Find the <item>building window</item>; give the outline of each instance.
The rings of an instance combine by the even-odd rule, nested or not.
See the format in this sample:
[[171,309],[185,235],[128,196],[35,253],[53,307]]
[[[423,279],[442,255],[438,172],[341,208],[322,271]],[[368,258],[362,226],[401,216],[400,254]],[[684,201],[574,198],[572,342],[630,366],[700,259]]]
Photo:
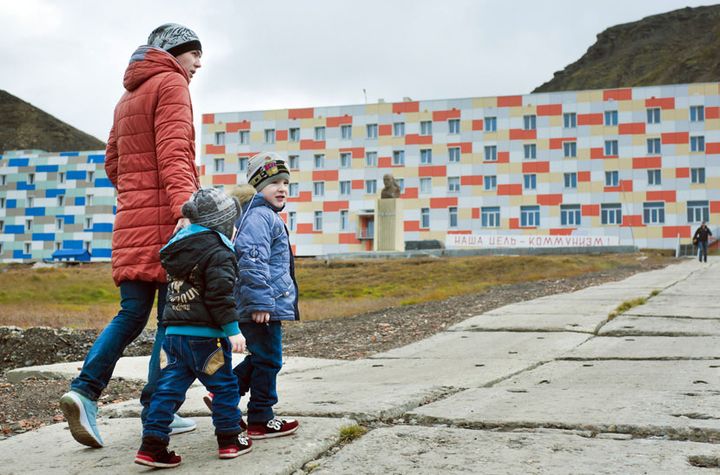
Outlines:
[[661,117],[660,108],[650,108],[648,109],[647,110],[647,123],[650,124],[656,124],[660,123],[661,119]]
[[604,142],[604,146],[605,156],[618,156],[618,141],[616,140],[608,140]]
[[448,192],[455,193],[461,192],[460,191],[460,177],[448,177]]
[[661,139],[659,138],[649,138],[651,139],[647,139],[647,153],[657,155],[661,154]]
[[349,181],[340,181],[340,194],[343,195],[350,195],[351,193],[351,181],[347,180]]
[[561,226],[579,226],[581,223],[581,209],[580,205],[561,205]]
[[294,231],[296,227],[296,213],[295,211],[292,211],[288,212],[288,226],[290,231]]
[[378,128],[377,124],[367,124],[366,126],[367,138],[370,139],[377,139],[378,135]]
[[395,150],[397,151],[393,151],[393,165],[396,166],[400,166],[404,165],[404,151],[402,150]]
[[564,187],[569,189],[573,189],[577,188],[577,173],[575,172],[571,172],[567,173],[564,173]]
[[692,168],[690,169],[691,175],[691,183],[696,184],[704,184],[705,182],[705,168]]
[[54,251],[58,251],[62,249],[62,242],[54,242]]
[[32,242],[24,242],[24,254],[28,255],[31,254],[31,248],[32,250],[31,243]]
[[661,170],[659,169],[653,169],[651,170],[647,170],[648,181],[648,185],[653,186],[661,185],[662,183],[661,174]]
[[458,208],[456,207],[449,207],[448,209],[449,221],[449,228],[456,228],[458,225]]
[[30,196],[28,197],[27,198],[27,207],[30,208],[34,207],[34,197]]
[[247,171],[248,163],[248,158],[246,157],[240,157],[238,160],[238,170],[242,172],[243,171]]
[[604,125],[607,126],[617,126],[618,124],[618,112],[614,110],[615,111],[605,111],[604,114]]
[[348,229],[348,223],[349,225],[348,216],[348,210],[341,210],[340,213],[340,230],[344,231]]
[[575,158],[577,155],[577,143],[575,142],[563,142],[563,149],[564,157],[567,158]]
[[314,231],[322,231],[323,227],[323,212],[321,211],[315,211],[314,213],[313,228]]
[[297,183],[290,183],[289,186],[289,190],[288,192],[290,197],[295,197],[299,196],[299,184]]
[[377,181],[375,180],[365,180],[365,188],[366,194],[376,194],[377,192]]
[[524,153],[524,158],[527,159],[536,159],[537,151],[537,149],[536,144],[525,144],[523,145]]
[[488,175],[484,177],[483,182],[484,186],[484,190],[489,191],[491,191],[496,190],[497,186],[497,177],[493,175]]
[[32,227],[33,220],[30,218],[25,220],[25,231],[29,233]]
[[403,122],[397,122],[393,124],[393,136],[398,137],[403,137],[405,134],[405,123]]
[[0,175],[0,185],[6,185],[7,183],[7,176],[5,175]]
[[491,146],[485,146],[484,149],[484,155],[485,161],[497,161],[497,146],[493,145]]
[[524,174],[523,177],[524,189],[527,190],[535,190],[537,182],[536,178],[536,174]]
[[325,127],[323,126],[318,126],[320,127],[315,127],[314,132],[315,140],[318,141],[324,141],[325,139]]
[[215,145],[225,145],[225,132],[216,132],[215,135]]
[[665,221],[664,206],[664,202],[645,202],[643,205],[643,218],[644,224],[663,224]]
[[460,132],[460,120],[458,119],[450,119],[449,121],[448,119],[448,124],[449,134],[459,134]]
[[377,152],[366,152],[366,166],[369,167],[377,167],[378,163],[377,156]]
[[33,173],[29,173],[28,176],[28,183],[29,185],[33,185],[35,182],[35,174]]
[[420,135],[426,136],[431,135],[432,135],[432,122],[430,121],[421,121],[420,124]]
[[84,241],[84,250],[88,252],[88,253],[92,253],[92,242],[90,241]]
[[704,136],[691,136],[690,139],[691,148],[691,152],[704,152],[705,150],[705,143]]
[[55,225],[57,231],[63,231],[64,223],[64,222],[63,218],[56,218],[55,223],[56,227]]
[[[65,184],[66,180],[66,176],[65,172],[59,172],[58,175],[58,180],[60,184]],[[5,184],[4,182],[3,184]]]
[[91,230],[93,226],[93,218],[91,217],[86,217],[85,220],[85,229],[87,230]]
[[289,128],[289,141],[292,142],[299,142],[300,140],[300,129],[298,128]]
[[239,142],[240,145],[245,145],[249,144],[250,140],[250,132],[246,130],[244,130],[238,132]]
[[421,220],[420,227],[423,228],[429,228],[430,226],[430,209],[428,208],[421,208]]
[[349,140],[352,139],[352,126],[350,125],[341,125],[341,139],[345,140]]
[[224,159],[222,158],[215,158],[214,161],[214,172],[217,173],[223,173],[224,171]]
[[351,153],[345,152],[341,153],[340,154],[340,167],[343,168],[350,168],[351,166],[351,160],[352,156]]
[[540,211],[539,206],[521,206],[520,211],[521,227],[536,227],[540,226]]
[[270,144],[274,144],[276,140],[275,135],[275,129],[265,129],[264,133],[265,139],[265,143]]
[[535,130],[536,128],[536,116],[534,115],[527,115],[523,116],[523,129],[526,130]]
[[484,122],[484,132],[496,132],[497,130],[497,118],[495,117],[485,117]]
[[618,225],[622,224],[622,216],[621,205],[618,203],[611,204],[601,204],[601,223],[604,225]]
[[703,122],[705,119],[704,106],[700,105],[698,106],[690,106],[690,122]]
[[426,178],[420,178],[420,193],[425,194],[430,194],[432,191],[432,179],[428,177],[424,177]]
[[94,195],[90,194],[87,194],[86,197],[86,201],[85,205],[87,206],[91,206],[93,205]]
[[325,183],[323,182],[313,182],[313,194],[318,197],[320,197],[324,196],[324,188]]
[[615,187],[619,186],[619,172],[617,171],[606,171],[605,174],[605,186],[608,187]]
[[687,215],[688,223],[698,223],[703,221],[708,222],[709,220],[709,205],[708,201],[688,201],[687,206]]
[[319,169],[320,169],[324,168],[325,164],[325,155],[323,154],[315,154],[314,157],[314,168]]
[[398,186],[399,190],[401,194],[404,193],[405,189],[405,183],[404,178],[396,178],[396,182]]
[[0,232],[4,232],[4,220],[0,220]]
[[420,163],[423,164],[431,164],[432,162],[432,150],[430,149],[421,149],[420,152]]
[[448,161],[452,163],[455,162],[460,162],[461,152],[461,151],[460,147],[450,147],[448,150]]
[[289,165],[290,169],[299,169],[299,156],[297,155],[289,155]]
[[65,200],[65,196],[63,195],[59,195],[55,198],[57,198],[57,206],[60,207],[64,206]]
[[500,227],[500,207],[481,207],[481,227]]
[[0,209],[4,209],[6,206],[6,198],[2,197],[0,197]]
[[94,181],[94,171],[88,171],[87,174],[87,181],[92,184]]
[[563,116],[563,120],[564,128],[576,128],[577,126],[577,118],[576,113],[564,113]]

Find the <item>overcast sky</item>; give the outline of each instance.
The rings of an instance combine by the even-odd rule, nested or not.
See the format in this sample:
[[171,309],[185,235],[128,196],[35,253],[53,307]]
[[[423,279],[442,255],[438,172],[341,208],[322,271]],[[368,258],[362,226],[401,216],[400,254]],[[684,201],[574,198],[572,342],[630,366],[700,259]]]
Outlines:
[[157,25],[171,21],[187,25],[197,33],[204,47],[203,66],[190,85],[198,129],[202,113],[364,103],[364,88],[369,102],[398,101],[407,96],[417,100],[528,93],[581,56],[595,41],[597,34],[610,26],[685,7],[712,4],[686,0],[493,0],[254,0],[93,1],[71,0],[0,0],[0,42],[3,52],[0,70],[0,88],[105,142],[111,125],[113,109],[122,92],[122,77],[131,54]]

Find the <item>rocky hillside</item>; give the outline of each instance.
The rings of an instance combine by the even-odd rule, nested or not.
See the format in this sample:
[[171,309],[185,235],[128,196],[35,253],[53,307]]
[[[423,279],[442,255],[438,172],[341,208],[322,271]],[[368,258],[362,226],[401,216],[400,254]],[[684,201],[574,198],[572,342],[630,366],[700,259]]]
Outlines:
[[720,5],[692,8],[686,8],[648,17],[638,21],[611,27],[599,34],[597,40],[579,60],[554,74],[553,79],[536,88],[533,92],[615,88],[623,86],[639,86],[720,81]]
[[105,148],[104,142],[67,124],[26,102],[0,89],[0,153],[9,150],[40,149],[51,152],[91,150],[101,150]]

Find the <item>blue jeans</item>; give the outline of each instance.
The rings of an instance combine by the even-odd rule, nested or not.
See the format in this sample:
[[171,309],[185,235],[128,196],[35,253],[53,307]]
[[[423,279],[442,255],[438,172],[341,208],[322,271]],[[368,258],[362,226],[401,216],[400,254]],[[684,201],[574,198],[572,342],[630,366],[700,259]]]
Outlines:
[[276,386],[277,375],[282,366],[282,327],[280,321],[273,321],[266,324],[260,324],[252,322],[239,324],[242,333],[246,340],[248,354],[240,364],[235,367],[233,371],[237,378],[241,397],[249,391],[250,395],[247,412],[248,424],[264,424],[275,417],[272,408],[278,401]]
[[697,244],[698,248],[698,257],[700,261],[704,261],[707,262],[707,253],[708,243],[709,242],[705,241],[698,240]]
[[[191,386],[195,379],[199,379],[206,389],[214,394],[212,406],[212,417],[216,435],[236,435],[242,432],[240,425],[241,413],[238,408],[239,398],[237,379],[233,374],[231,365],[232,357],[230,345],[227,338],[222,339],[179,335],[167,335],[163,343],[163,350],[167,357],[167,365],[161,371],[156,390],[152,397],[143,426],[143,437],[154,436],[168,442],[170,430],[169,426],[177,409],[184,402],[187,389]],[[210,369],[207,364],[222,353],[222,365],[218,368]]]
[[[158,307],[158,316],[162,315],[165,305],[167,285],[156,282],[134,281],[125,281],[120,283],[121,310],[99,335],[86,357],[80,375],[71,382],[71,389],[92,400],[98,399],[110,380],[116,364],[125,349],[145,328],[157,293]],[[141,402],[143,406],[143,417],[149,403],[160,373],[159,364],[159,354],[165,331],[164,327],[158,322],[158,328],[149,364],[148,381],[141,394]]]

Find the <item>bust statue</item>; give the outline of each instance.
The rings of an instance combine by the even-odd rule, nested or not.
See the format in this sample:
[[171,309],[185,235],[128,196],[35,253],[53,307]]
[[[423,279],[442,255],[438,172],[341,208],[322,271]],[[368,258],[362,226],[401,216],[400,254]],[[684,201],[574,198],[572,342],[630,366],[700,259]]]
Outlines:
[[383,178],[384,186],[381,192],[381,199],[387,199],[398,198],[400,195],[400,190],[399,186],[394,178],[391,174],[385,174]]

